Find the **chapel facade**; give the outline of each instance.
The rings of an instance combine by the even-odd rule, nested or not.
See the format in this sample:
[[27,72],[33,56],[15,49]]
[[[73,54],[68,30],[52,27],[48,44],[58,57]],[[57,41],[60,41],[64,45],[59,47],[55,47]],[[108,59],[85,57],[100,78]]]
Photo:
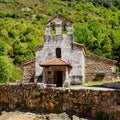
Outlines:
[[[73,27],[73,23],[69,20],[61,15],[58,14],[58,15],[49,21],[47,22],[45,30],[44,42],[44,46],[39,46],[36,48],[35,57],[34,59],[28,60],[24,62],[23,63],[23,81],[26,82],[39,82],[47,84],[54,84],[58,87],[83,84],[82,83],[86,80],[109,79],[113,79],[114,74],[116,71],[116,61],[105,58],[100,57],[96,55],[88,54],[86,53],[84,45],[80,44],[74,42]],[[53,32],[54,29],[54,34]]]

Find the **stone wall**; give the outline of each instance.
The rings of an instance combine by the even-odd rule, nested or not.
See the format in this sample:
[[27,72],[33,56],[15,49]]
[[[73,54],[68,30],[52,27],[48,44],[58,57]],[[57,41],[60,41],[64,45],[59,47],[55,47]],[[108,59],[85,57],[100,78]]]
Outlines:
[[5,105],[7,110],[7,108],[14,110],[14,109],[19,107],[32,110],[36,110],[40,112],[53,112],[58,113],[63,112],[69,110],[84,114],[87,116],[95,116],[95,114],[101,111],[110,115],[116,116],[117,120],[120,120],[120,91],[118,90],[105,89],[101,90],[84,89],[74,90],[76,89],[56,88],[51,88],[49,87],[45,88],[43,84],[11,84],[13,85],[7,84],[3,84],[5,85],[0,85],[0,98],[1,110]]
[[116,61],[114,60],[112,60],[98,56],[97,55],[87,54],[85,58],[85,79],[88,80],[94,80],[92,81],[101,80],[113,80],[115,78],[116,68]]
[[27,83],[30,82],[34,82],[35,70],[35,59],[31,59],[31,60],[26,61],[22,64],[23,68],[22,66],[23,72],[23,82]]

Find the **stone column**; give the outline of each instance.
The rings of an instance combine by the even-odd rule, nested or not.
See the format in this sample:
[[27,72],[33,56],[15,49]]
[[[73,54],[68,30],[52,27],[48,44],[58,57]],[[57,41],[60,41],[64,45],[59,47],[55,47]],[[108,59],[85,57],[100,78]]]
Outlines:
[[68,80],[68,67],[66,67],[66,80]]
[[56,35],[58,35],[62,34],[62,25],[60,24],[56,24]]
[[43,76],[42,83],[46,83],[45,72],[45,67],[43,67]]
[[37,83],[38,76],[37,78],[35,75],[34,82]]
[[73,25],[72,24],[68,24],[67,27],[67,34],[73,34]]
[[68,77],[68,73],[69,75],[68,70],[68,66],[66,66],[66,77],[64,83],[64,85],[62,86],[66,87],[70,87],[70,81]]
[[85,57],[82,53],[82,83],[86,82],[85,81]]
[[51,29],[50,26],[46,26],[45,31],[45,35],[50,35],[51,34],[51,30],[50,32]]

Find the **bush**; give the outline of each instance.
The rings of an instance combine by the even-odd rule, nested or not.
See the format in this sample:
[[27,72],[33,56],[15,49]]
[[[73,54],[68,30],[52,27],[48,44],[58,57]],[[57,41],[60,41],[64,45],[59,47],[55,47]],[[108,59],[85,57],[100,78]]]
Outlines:
[[19,18],[19,12],[15,11],[13,12],[8,14],[9,17],[15,18]]
[[2,41],[0,41],[0,56],[6,56],[7,55],[7,51],[5,47],[7,45]]
[[0,13],[0,18],[4,18],[5,16],[5,14],[1,12]]
[[9,62],[11,61],[6,57],[0,56],[0,82],[3,82],[1,83],[5,82],[10,81],[10,78],[11,80],[13,76],[13,72],[14,68],[13,70],[14,67],[12,63],[13,62]]
[[115,118],[113,116],[103,112],[104,111],[98,111],[100,112],[96,112],[95,117],[96,120],[115,120]]

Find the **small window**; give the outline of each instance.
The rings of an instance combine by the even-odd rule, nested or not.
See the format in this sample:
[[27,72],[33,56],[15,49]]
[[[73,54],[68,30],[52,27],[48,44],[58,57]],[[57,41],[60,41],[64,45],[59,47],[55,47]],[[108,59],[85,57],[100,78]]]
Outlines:
[[56,58],[61,58],[61,49],[60,48],[56,48]]

